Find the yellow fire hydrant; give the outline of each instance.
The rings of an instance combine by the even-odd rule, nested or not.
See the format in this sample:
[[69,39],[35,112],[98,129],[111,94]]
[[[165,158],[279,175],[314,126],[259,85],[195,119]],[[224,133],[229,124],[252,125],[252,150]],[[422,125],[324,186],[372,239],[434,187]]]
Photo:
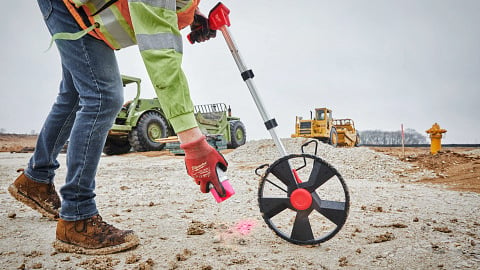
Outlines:
[[426,130],[426,133],[430,134],[431,142],[431,146],[430,151],[431,149],[431,154],[436,154],[440,149],[441,151],[441,142],[442,134],[448,131],[444,129],[441,129],[439,125],[436,123],[432,125],[432,126],[430,129]]

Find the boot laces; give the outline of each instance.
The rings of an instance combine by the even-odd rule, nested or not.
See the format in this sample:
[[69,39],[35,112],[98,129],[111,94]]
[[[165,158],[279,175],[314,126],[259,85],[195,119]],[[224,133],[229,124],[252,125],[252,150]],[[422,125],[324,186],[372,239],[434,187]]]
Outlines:
[[102,233],[106,232],[111,233],[116,231],[117,229],[112,225],[111,225],[104,221],[100,215],[98,215],[96,216],[91,218],[91,224],[101,230]]

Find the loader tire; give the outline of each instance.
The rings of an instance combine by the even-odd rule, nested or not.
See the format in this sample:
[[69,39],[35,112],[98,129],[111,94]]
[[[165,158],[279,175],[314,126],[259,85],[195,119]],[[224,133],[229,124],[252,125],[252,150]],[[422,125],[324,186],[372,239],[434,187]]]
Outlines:
[[158,112],[154,111],[150,111],[143,114],[139,119],[137,123],[136,127],[134,127],[129,135],[129,141],[135,151],[139,152],[154,151],[158,151],[162,150],[165,146],[165,144],[156,142],[155,140],[169,136],[169,132],[167,122],[163,116]]
[[234,149],[239,147],[240,146],[245,144],[246,140],[246,132],[244,124],[240,121],[239,120],[235,120],[230,122],[230,133],[231,141],[226,146],[230,149]]
[[333,147],[337,147],[338,141],[338,134],[335,128],[332,128],[330,134],[329,140],[329,144],[333,146]]
[[354,146],[357,147],[360,143],[360,137],[357,133],[355,142]]
[[126,135],[125,138],[107,137],[103,150],[103,153],[107,155],[118,155],[127,153],[131,150],[131,146]]

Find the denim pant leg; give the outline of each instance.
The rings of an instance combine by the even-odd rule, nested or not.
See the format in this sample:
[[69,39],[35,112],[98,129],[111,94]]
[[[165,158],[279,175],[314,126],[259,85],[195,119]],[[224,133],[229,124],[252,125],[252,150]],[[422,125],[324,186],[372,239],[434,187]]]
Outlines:
[[[58,96],[49,114],[39,135],[35,152],[25,173],[36,181],[48,183],[53,181],[54,172],[59,166],[57,157],[66,140],[70,137],[67,153],[67,174],[65,183],[60,190],[62,201],[60,216],[63,220],[72,221],[88,218],[98,213],[94,199],[95,177],[98,164],[108,132],[123,102],[123,88],[114,51],[103,42],[87,35],[76,41],[57,40],[56,45],[60,54],[63,74]],[[73,33],[80,30],[77,24],[64,5],[61,0],[37,0],[50,33],[65,32]]]

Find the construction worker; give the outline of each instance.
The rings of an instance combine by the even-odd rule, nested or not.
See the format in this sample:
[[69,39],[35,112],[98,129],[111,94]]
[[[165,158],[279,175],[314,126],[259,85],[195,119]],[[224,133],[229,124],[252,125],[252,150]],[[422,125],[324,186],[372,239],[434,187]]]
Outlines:
[[[61,38],[55,40],[61,59],[62,77],[57,97],[39,135],[35,150],[26,168],[8,189],[12,196],[47,217],[57,220],[55,248],[62,252],[72,252],[88,254],[107,254],[134,248],[139,244],[139,238],[130,230],[121,230],[102,220],[95,202],[95,177],[99,161],[108,132],[123,103],[123,87],[114,51],[115,45],[101,38],[102,32],[95,36],[91,27],[86,30],[72,14],[71,3],[75,3],[75,11],[84,19],[89,19],[86,11],[81,5],[90,4],[88,0],[37,0],[48,29],[52,35],[85,31],[90,33],[67,41]],[[137,43],[149,75],[167,117],[173,126],[185,151],[185,162],[188,173],[200,187],[202,192],[207,193],[212,183],[219,194],[223,195],[224,191],[216,176],[215,167],[219,165],[226,170],[227,163],[221,154],[211,147],[197,126],[193,113],[193,104],[190,97],[187,81],[181,68],[182,54],[182,41],[178,25],[181,20],[176,18],[177,5],[189,6],[193,1],[155,0],[111,0],[108,4],[128,6],[127,22],[131,20],[135,35],[133,39]],[[61,201],[54,187],[55,170],[60,166],[56,158],[69,138],[67,154],[67,172],[65,183],[60,189]],[[195,17],[186,20],[195,29],[202,27],[208,29],[207,21],[193,5]],[[211,31],[202,31],[197,41],[204,41],[215,35]],[[93,25],[95,31],[99,30],[99,25]]]

